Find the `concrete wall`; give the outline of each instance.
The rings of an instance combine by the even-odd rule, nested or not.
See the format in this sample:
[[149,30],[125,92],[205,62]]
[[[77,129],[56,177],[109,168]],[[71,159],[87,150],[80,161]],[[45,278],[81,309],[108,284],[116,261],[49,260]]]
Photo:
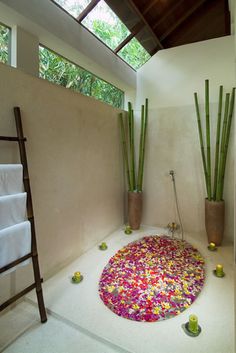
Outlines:
[[[15,135],[13,107],[20,106],[22,113],[23,127],[28,140],[27,144],[28,160],[31,182],[36,225],[39,255],[42,273],[46,277],[55,272],[94,245],[120,226],[123,222],[123,169],[118,120],[118,110],[106,104],[26,74],[16,69],[0,64],[0,92],[1,100],[0,127],[1,135]],[[15,163],[18,159],[17,147],[14,143],[0,142],[0,163]],[[14,275],[0,280],[1,296],[11,287],[15,285]],[[29,281],[28,268],[19,271],[23,275],[17,276],[18,285],[22,286]]]
[[[204,200],[206,196],[203,170],[200,151],[196,118],[193,96],[193,92],[199,92],[199,98],[203,103],[204,95],[204,80],[208,78],[210,82],[210,90],[212,129],[215,125],[219,85],[223,84],[226,91],[230,91],[235,84],[234,45],[233,36],[221,38],[165,50],[158,53],[153,57],[138,71],[137,84],[137,107],[136,116],[138,120],[140,106],[146,97],[149,98],[149,119],[144,180],[144,209],[143,224],[166,226],[175,216],[172,185],[168,172],[172,168],[176,173],[176,181],[181,213],[184,227],[186,231],[198,232],[204,230]],[[233,241],[234,201],[233,197],[234,183],[234,167],[233,132],[230,142],[225,181],[226,220],[225,237]]]

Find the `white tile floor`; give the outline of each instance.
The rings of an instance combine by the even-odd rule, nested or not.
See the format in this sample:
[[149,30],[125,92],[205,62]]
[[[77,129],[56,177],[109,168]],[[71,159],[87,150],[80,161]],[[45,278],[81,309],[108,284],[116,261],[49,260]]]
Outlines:
[[[198,248],[206,260],[206,283],[201,293],[193,305],[181,314],[168,320],[154,323],[146,323],[134,322],[117,316],[108,309],[99,298],[97,289],[99,278],[103,268],[114,253],[124,245],[145,235],[165,233],[162,229],[144,227],[130,235],[125,235],[121,229],[105,239],[109,247],[107,251],[100,251],[96,246],[50,279],[44,283],[44,294],[46,305],[50,313],[48,322],[43,325],[39,324],[37,315],[32,315],[35,310],[29,302],[35,303],[35,297],[34,293],[27,296],[28,303],[21,304],[15,308],[20,321],[20,311],[26,311],[29,317],[18,329],[20,336],[16,339],[17,324],[12,326],[12,310],[0,318],[0,336],[3,336],[2,345],[9,346],[3,351],[9,353],[54,353],[58,352],[73,353],[103,353],[122,352],[145,353],[234,353],[234,347],[233,339],[234,333],[233,262],[233,246],[225,245],[216,252],[209,252],[206,247],[207,243],[204,235],[198,234],[188,234],[185,239]],[[180,326],[188,320],[188,316],[194,312],[199,318],[199,323],[202,328],[202,333],[196,338],[187,337]],[[217,263],[223,263],[226,274],[225,278],[215,278],[211,272]],[[71,275],[76,271],[81,271],[85,277],[81,283],[76,285],[71,283]],[[10,345],[8,341],[13,341]]]
[[[87,353],[109,353],[122,352],[118,349],[112,346],[96,339],[91,335],[84,333],[71,325],[66,323],[61,320],[49,315],[47,324],[41,324],[38,319],[38,314],[37,309],[34,305],[24,302],[19,304],[16,309],[6,314],[4,318],[4,327],[2,322],[0,325],[1,331],[0,351],[7,353],[76,353],[80,352]],[[12,337],[8,337],[10,332],[13,333]],[[24,323],[22,326],[22,320],[24,317]]]

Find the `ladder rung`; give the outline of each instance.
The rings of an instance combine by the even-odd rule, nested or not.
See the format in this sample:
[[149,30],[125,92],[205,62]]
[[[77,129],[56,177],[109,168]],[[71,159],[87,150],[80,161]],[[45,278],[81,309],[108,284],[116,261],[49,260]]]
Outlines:
[[0,136],[0,140],[5,141],[27,141],[27,139],[25,137],[23,138],[16,137],[6,136]]
[[[29,292],[33,289],[36,288],[36,283],[33,283],[33,284],[29,286],[17,294],[6,301],[0,305],[0,311],[4,310],[4,309],[17,300]],[[43,280],[42,277],[40,280],[42,284]]]
[[33,208],[31,194],[30,184],[28,172],[27,158],[26,153],[25,144],[24,142],[28,140],[24,136],[22,125],[20,107],[14,107],[14,111],[16,127],[17,137],[7,136],[0,136],[0,141],[14,141],[18,142],[18,144],[20,155],[20,160],[23,167],[23,180],[25,188],[25,192],[27,193],[27,210],[28,218],[31,224],[31,252],[17,260],[16,260],[5,266],[0,269],[0,274],[15,266],[21,263],[29,258],[32,258],[32,262],[35,282],[30,286],[26,288],[0,305],[0,311],[4,310],[8,306],[27,293],[36,287],[37,298],[41,321],[43,323],[47,321],[47,317],[44,303],[42,289],[41,284],[42,280],[40,274],[38,259],[36,239],[33,212]]
[[21,263],[29,258],[31,258],[33,255],[31,251],[29,254],[27,254],[24,256],[16,260],[1,268],[0,269],[0,273],[2,273],[17,265]]

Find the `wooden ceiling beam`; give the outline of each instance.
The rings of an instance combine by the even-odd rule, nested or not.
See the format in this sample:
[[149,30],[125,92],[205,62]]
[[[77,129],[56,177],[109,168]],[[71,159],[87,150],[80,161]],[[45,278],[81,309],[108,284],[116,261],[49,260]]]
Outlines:
[[159,1],[157,0],[153,0],[148,3],[143,12],[144,15],[148,13],[153,6]]
[[162,18],[156,22],[152,25],[152,28],[155,30],[158,25],[166,21],[167,18],[172,15],[175,11],[184,1],[185,0],[179,0],[181,1],[177,1],[174,6],[171,7],[170,10],[167,11],[164,16],[160,17]]
[[88,5],[80,14],[77,18],[77,20],[80,24],[82,22],[84,18],[88,15],[90,11],[92,11],[94,7],[98,4],[100,0],[92,0]]
[[172,33],[186,20],[194,13],[203,5],[209,0],[200,0],[191,8],[187,11],[186,11],[184,15],[180,18],[171,26],[170,27],[160,38],[161,41],[165,40],[168,36]]
[[160,49],[157,45],[149,54],[151,55],[149,56],[152,56],[157,53]]
[[135,12],[143,22],[152,34],[155,40],[157,45],[158,45],[160,49],[163,49],[163,46],[160,39],[158,38],[156,34],[153,30],[149,23],[148,23],[143,15],[135,4],[133,0],[127,0],[127,1],[130,5],[130,6]]
[[230,35],[231,33],[231,20],[230,15],[229,4],[228,0],[224,0],[224,4],[225,20],[225,31],[226,35]]
[[139,33],[144,26],[144,25],[143,21],[141,21],[137,23],[130,31],[131,32],[130,35],[125,38],[124,41],[121,42],[114,50],[114,51],[116,54],[134,37]]

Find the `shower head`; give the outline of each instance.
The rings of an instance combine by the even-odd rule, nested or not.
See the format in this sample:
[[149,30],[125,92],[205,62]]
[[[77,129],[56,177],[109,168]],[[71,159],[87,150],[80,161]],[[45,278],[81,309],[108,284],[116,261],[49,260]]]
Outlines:
[[174,170],[170,170],[169,173],[170,177],[171,176],[173,182],[174,180]]

